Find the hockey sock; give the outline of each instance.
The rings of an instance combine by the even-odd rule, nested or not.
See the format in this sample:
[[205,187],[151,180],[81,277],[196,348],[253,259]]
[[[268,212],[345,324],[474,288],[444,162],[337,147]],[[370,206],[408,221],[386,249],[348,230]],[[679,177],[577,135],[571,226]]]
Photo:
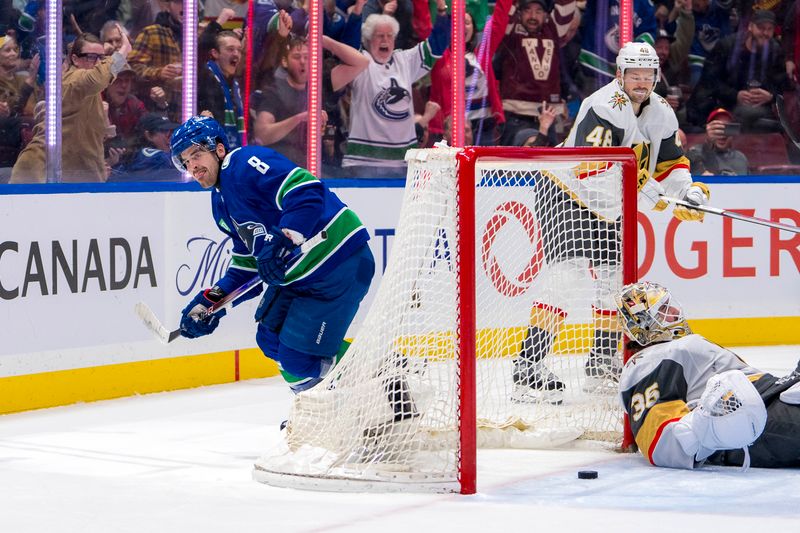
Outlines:
[[[293,393],[297,393],[311,388],[317,384],[338,364],[345,354],[351,343],[344,339],[334,359],[332,358],[320,358],[320,377],[299,377],[285,370],[281,367],[279,370],[282,377],[286,381]],[[328,365],[325,364],[325,359],[329,361]]]
[[607,375],[616,376],[620,373],[621,367],[621,362],[617,354],[617,350],[621,336],[620,332],[616,331],[603,330],[595,329],[593,344],[585,365],[585,371],[587,376],[594,377],[601,377]]
[[566,312],[551,305],[535,302],[531,309],[530,324],[526,331],[518,356],[515,360],[512,377],[515,384],[544,389],[563,389],[564,385],[544,365],[544,358],[552,352],[555,339],[566,317]]
[[526,336],[524,340],[518,357],[514,362],[513,372],[512,377],[515,384],[530,386],[536,388],[543,388],[544,380],[536,370],[543,367],[542,362],[552,346],[554,335],[538,327],[527,327]]

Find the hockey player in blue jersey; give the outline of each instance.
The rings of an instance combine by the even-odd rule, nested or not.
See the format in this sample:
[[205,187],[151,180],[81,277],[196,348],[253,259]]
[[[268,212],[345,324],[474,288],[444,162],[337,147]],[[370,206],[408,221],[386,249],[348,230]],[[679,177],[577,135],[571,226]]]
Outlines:
[[[214,119],[198,116],[189,119],[174,132],[171,138],[171,154],[175,166],[189,173],[203,188],[211,189],[211,208],[216,225],[233,241],[232,260],[226,272],[216,285],[197,294],[182,312],[181,335],[194,338],[213,333],[225,311],[206,316],[209,307],[257,274],[268,285],[256,312],[258,345],[266,356],[275,360],[293,391],[298,392],[313,387],[330,371],[343,351],[343,339],[361,301],[367,292],[374,272],[374,260],[368,245],[369,234],[356,214],[312,174],[271,149],[259,146],[240,147],[230,151],[225,131]],[[308,240],[317,244],[300,247]]]

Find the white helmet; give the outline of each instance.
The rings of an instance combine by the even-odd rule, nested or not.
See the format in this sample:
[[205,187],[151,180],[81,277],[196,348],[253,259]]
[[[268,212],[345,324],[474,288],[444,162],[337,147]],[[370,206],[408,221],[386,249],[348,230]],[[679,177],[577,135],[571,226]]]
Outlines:
[[660,63],[655,49],[647,43],[643,42],[628,42],[620,50],[616,60],[617,66],[623,75],[626,69],[631,68],[644,68],[655,69],[656,73],[656,82],[658,79],[658,72]]
[[622,290],[615,298],[620,320],[628,336],[642,346],[646,346],[653,343],[667,341],[679,338],[691,333],[691,329],[685,319],[681,305],[674,299],[666,288],[656,283],[646,281],[627,285]]

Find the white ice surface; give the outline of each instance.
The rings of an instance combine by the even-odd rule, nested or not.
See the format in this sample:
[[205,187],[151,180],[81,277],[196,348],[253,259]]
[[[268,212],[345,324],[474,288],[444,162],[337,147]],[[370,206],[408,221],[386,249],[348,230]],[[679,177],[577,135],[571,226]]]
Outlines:
[[[9,415],[0,417],[0,532],[229,532],[350,531],[421,533],[429,531],[572,532],[628,530],[683,532],[800,532],[800,471],[707,467],[691,472],[650,467],[641,456],[591,449],[580,443],[559,451],[483,451],[479,453],[479,493],[473,496],[416,494],[345,494],[308,492],[264,486],[250,479],[253,461],[279,436],[277,426],[289,407],[289,392],[278,379],[266,379]],[[800,358],[800,346],[736,349],[752,365],[782,375]],[[577,470],[598,470],[597,480],[577,480]]]

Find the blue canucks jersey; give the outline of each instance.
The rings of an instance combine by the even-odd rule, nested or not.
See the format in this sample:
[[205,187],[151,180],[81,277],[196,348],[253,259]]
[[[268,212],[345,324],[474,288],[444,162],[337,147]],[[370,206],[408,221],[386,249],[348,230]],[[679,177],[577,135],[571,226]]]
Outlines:
[[[619,0],[598,0],[587,3],[582,22],[583,29],[579,62],[596,80],[596,86],[588,88],[592,91],[609,82],[616,74],[616,57],[619,51],[619,15],[620,11]],[[635,41],[643,41],[652,45],[654,41],[654,36],[657,30],[654,6],[652,0],[633,0],[633,37]]]
[[298,166],[272,149],[259,146],[239,147],[228,153],[222,163],[217,187],[212,190],[212,212],[217,225],[233,242],[232,259],[226,274],[217,284],[224,292],[230,292],[257,273],[256,258],[264,245],[264,238],[273,227],[293,230],[310,239],[324,230],[328,238],[303,253],[291,264],[286,273],[286,285],[298,286],[312,282],[330,272],[368,241],[369,235],[358,216],[319,180],[308,171]]

